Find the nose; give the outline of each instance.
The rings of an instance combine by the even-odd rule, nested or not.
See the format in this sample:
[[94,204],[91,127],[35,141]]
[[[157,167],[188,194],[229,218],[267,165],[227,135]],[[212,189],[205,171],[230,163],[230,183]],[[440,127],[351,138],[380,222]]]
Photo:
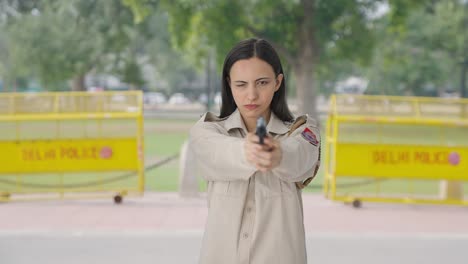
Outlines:
[[259,96],[257,88],[253,85],[251,85],[248,87],[247,96],[249,101],[255,101]]

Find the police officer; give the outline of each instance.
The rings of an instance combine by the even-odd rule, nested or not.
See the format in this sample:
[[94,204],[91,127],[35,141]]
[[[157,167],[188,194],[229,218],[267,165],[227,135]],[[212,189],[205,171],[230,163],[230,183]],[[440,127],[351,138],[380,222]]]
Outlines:
[[[209,113],[205,114],[190,131],[191,144],[196,156],[201,175],[208,183],[208,204],[209,210],[200,257],[200,264],[250,264],[303,264],[307,263],[301,189],[306,181],[315,175],[319,162],[319,131],[315,121],[305,116],[294,119],[286,103],[286,90],[283,70],[277,53],[267,41],[259,39],[249,39],[240,42],[229,52],[224,62],[222,77],[222,101],[221,112],[219,116]],[[268,135],[264,140],[263,144],[259,144],[259,138],[255,134],[256,124],[258,117],[263,117],[267,124]]]

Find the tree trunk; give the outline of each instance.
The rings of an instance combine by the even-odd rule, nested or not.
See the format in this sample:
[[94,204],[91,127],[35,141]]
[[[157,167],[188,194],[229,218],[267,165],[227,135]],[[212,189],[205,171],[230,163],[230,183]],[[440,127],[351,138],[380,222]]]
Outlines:
[[17,78],[13,78],[13,79],[8,82],[11,84],[10,90],[12,90],[10,91],[16,93],[18,89],[18,83]]
[[212,86],[211,88],[212,82],[212,78],[211,73],[212,75],[211,65],[212,59],[211,61],[212,55],[211,51],[210,49],[206,62],[206,70],[205,68],[206,76],[206,88],[205,92],[207,97],[206,106],[206,111],[211,111],[211,96]]
[[[316,93],[314,84],[313,63],[310,61],[302,65],[300,64],[293,68],[296,81],[297,89],[298,115],[305,114],[309,114],[310,116],[318,121],[318,115],[316,103]],[[298,60],[304,60],[303,58]]]
[[297,87],[298,114],[308,114],[319,122],[316,103],[316,91],[314,75],[315,66],[319,57],[319,51],[315,36],[316,32],[314,23],[313,22],[313,18],[315,14],[315,1],[307,0],[303,0],[302,4],[304,12],[304,17],[299,30],[299,43],[302,43],[298,52],[295,65],[293,65],[294,74],[296,79]]
[[461,69],[460,88],[460,96],[463,98],[467,98],[468,96],[466,86],[466,74],[468,66],[468,57],[465,57]]
[[[461,88],[460,95],[463,99],[468,97],[468,93],[466,85],[466,75],[468,68],[468,35],[466,31],[465,30],[463,37],[463,63],[461,69]],[[463,22],[464,26],[461,28],[467,28],[468,26],[468,2],[465,2],[464,9],[465,10],[464,15]]]
[[85,74],[80,74],[76,76],[75,76],[73,80],[72,81],[72,91],[84,91],[86,90],[85,85]]

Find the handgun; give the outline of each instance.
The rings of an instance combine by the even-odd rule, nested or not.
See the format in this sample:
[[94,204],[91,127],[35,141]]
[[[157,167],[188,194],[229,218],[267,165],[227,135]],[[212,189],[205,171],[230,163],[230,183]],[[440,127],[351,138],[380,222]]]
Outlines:
[[259,138],[259,143],[263,145],[264,143],[264,139],[267,135],[266,125],[265,121],[263,117],[259,117],[257,120],[256,127],[256,134]]

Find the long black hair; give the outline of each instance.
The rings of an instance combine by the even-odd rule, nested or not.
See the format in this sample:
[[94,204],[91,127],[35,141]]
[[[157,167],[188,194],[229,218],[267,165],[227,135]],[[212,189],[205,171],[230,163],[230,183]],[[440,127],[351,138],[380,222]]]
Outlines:
[[236,110],[237,106],[234,100],[231,89],[229,80],[229,76],[232,65],[239,60],[248,59],[255,57],[264,61],[270,65],[273,69],[276,77],[280,74],[283,74],[283,79],[279,88],[275,93],[272,99],[270,106],[271,111],[279,118],[284,121],[292,121],[294,118],[287,105],[286,98],[286,83],[281,63],[278,55],[270,43],[262,39],[251,38],[242,41],[235,45],[225,58],[222,75],[222,89],[221,93],[222,99],[221,109],[219,118],[222,118],[231,115]]

